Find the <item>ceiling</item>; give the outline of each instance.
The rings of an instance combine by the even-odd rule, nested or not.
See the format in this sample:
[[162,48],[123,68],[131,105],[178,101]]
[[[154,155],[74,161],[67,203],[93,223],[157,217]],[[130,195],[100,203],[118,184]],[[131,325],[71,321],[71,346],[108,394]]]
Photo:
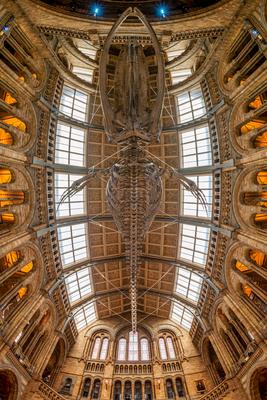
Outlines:
[[137,1],[129,0],[120,1],[118,0],[103,0],[99,1],[81,0],[41,0],[42,2],[54,7],[59,11],[61,10],[81,14],[92,16],[94,13],[94,7],[97,5],[99,9],[99,17],[106,19],[116,19],[124,10],[130,6],[137,7],[146,15],[146,17],[152,20],[156,20],[161,18],[160,10],[163,6],[166,11],[166,18],[172,18],[192,12],[202,10],[219,2],[218,0],[171,0],[164,2],[152,0]]

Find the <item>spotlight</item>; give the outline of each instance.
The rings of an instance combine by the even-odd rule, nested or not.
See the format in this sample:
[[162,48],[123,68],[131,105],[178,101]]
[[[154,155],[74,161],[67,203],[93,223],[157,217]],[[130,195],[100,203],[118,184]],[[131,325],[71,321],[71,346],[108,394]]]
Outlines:
[[163,8],[160,9],[160,13],[163,19],[164,18],[166,17],[165,9]]
[[164,4],[163,3],[161,4],[157,7],[157,14],[161,19],[165,19],[167,17],[168,11],[168,7]]
[[99,17],[101,14],[101,6],[98,4],[94,4],[96,5],[93,5],[92,9],[92,13],[95,18]]

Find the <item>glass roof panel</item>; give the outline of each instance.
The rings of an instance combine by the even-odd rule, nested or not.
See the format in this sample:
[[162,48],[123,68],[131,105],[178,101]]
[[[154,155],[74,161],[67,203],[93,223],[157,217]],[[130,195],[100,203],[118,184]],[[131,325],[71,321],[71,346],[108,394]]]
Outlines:
[[94,302],[90,302],[80,308],[76,311],[74,315],[74,319],[76,323],[77,329],[80,330],[84,328],[96,319],[96,315],[95,306]]
[[67,289],[67,292],[69,296],[70,303],[73,304],[74,302],[83,298],[92,292],[91,279],[90,272],[89,268],[85,268],[83,269],[78,271],[68,276],[65,280],[66,285]]
[[55,173],[54,178],[55,192],[55,196],[56,214],[58,218],[67,217],[77,215],[81,215],[85,214],[85,192],[84,188],[81,192],[76,193],[73,197],[69,197],[58,207],[61,197],[66,189],[70,187],[75,180],[81,179],[83,175],[78,175],[62,173]]
[[187,92],[180,94],[176,96],[177,105],[177,109],[178,123],[184,123],[189,121],[194,120],[206,114],[206,109],[204,100],[200,86]]
[[210,232],[210,228],[185,224],[181,224],[181,240],[179,252],[179,258],[205,266],[207,258],[209,244]]
[[207,218],[211,219],[212,210],[213,188],[213,179],[212,175],[201,175],[197,176],[188,176],[188,178],[195,182],[204,195],[206,200],[207,212],[198,199],[190,192],[188,191],[182,186],[182,214],[186,216],[190,216]]
[[71,264],[84,259],[88,258],[87,239],[86,224],[79,224],[75,225],[60,227],[57,229],[58,235],[59,246],[62,264],[63,268]]
[[189,330],[191,327],[193,319],[193,314],[184,306],[177,302],[176,301],[173,305],[171,316],[171,320],[172,319],[180,325],[186,329]]
[[186,168],[202,166],[207,166],[212,165],[212,154],[211,149],[209,128],[208,125],[202,125],[202,126],[191,128],[185,130],[180,132],[181,158],[181,167]]
[[84,166],[85,162],[85,130],[80,128],[74,127],[61,122],[57,124],[56,140],[55,147],[55,162],[61,164],[73,165],[80,166]]
[[203,280],[200,276],[193,272],[188,270],[188,269],[182,267],[178,267],[177,270],[176,293],[185,297],[195,302],[197,302],[198,301],[202,285]]

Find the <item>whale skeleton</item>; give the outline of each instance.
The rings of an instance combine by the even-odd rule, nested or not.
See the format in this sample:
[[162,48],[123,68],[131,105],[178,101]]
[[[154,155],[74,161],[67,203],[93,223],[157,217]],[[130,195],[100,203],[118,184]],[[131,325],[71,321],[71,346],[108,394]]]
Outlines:
[[[179,172],[179,170],[167,165],[151,155],[146,149],[146,145],[159,140],[161,129],[161,118],[164,96],[164,63],[159,43],[153,29],[144,16],[137,8],[130,7],[122,14],[109,33],[105,42],[100,59],[100,95],[104,116],[106,133],[111,142],[126,145],[119,153],[118,159],[107,168],[101,168],[93,167],[89,168],[87,175],[76,181],[64,192],[58,206],[86,187],[92,178],[102,175],[108,176],[106,191],[107,201],[115,223],[125,243],[126,263],[129,272],[130,284],[129,291],[131,302],[131,315],[132,331],[137,332],[137,281],[138,273],[142,260],[142,249],[145,237],[160,206],[162,194],[162,177],[167,175],[176,179],[187,191],[188,189],[206,210],[206,200],[204,195],[194,182]],[[112,106],[108,98],[107,77],[107,68],[109,51],[113,37],[120,26],[130,16],[138,17],[147,29],[151,37],[158,63],[157,69],[158,73],[157,78],[158,92],[153,102],[149,99],[148,90],[148,72],[145,65],[143,49],[134,39],[130,39],[127,45],[121,50],[118,68],[120,72],[116,76],[117,98],[118,104]],[[119,97],[123,92],[127,94],[122,103]],[[145,87],[140,96],[139,89],[139,84]],[[126,63],[127,68],[122,67]]]

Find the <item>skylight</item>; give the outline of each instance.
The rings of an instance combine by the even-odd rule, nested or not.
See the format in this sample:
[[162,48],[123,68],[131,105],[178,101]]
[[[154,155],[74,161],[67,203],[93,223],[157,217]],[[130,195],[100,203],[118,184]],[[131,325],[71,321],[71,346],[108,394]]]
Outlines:
[[85,194],[84,190],[75,194],[72,198],[69,197],[58,207],[61,197],[65,190],[70,187],[71,184],[76,180],[82,178],[82,175],[77,175],[62,173],[55,173],[55,199],[56,213],[58,218],[85,214],[85,200],[84,198]]
[[211,218],[212,207],[213,189],[212,187],[213,181],[212,175],[200,175],[198,176],[188,176],[188,178],[195,182],[204,195],[206,200],[206,204],[207,212],[203,206],[197,198],[190,192],[184,189],[182,185],[182,214],[188,216]]
[[176,269],[178,270],[177,271],[176,293],[185,297],[195,302],[197,302],[199,298],[201,288],[203,280],[200,276],[193,272],[192,272],[185,268],[181,267],[180,267]]
[[207,125],[203,125],[201,126],[188,129],[181,131],[180,135],[181,153],[181,167],[187,168],[201,166],[207,166],[212,165],[212,156],[210,140],[210,134],[209,129]]
[[185,51],[188,46],[189,42],[188,40],[179,40],[179,41],[172,43],[171,43],[169,47],[166,51],[168,57],[168,61],[170,61],[179,56]]
[[76,323],[77,329],[80,330],[84,328],[96,319],[96,315],[95,306],[94,302],[90,302],[85,305],[81,307],[78,311],[76,311],[74,315],[74,319]]
[[72,118],[76,119],[80,121],[87,121],[87,116],[89,99],[87,94],[76,89],[70,87],[64,84],[63,91],[61,97],[59,110],[64,114]]
[[94,70],[88,66],[87,67],[73,66],[72,71],[73,73],[82,79],[87,82],[92,83],[93,78],[93,74]]
[[71,264],[80,260],[88,258],[87,242],[86,224],[76,224],[78,225],[64,226],[58,228],[58,237],[61,259],[63,267],[65,267]]
[[210,232],[210,228],[199,226],[189,225],[185,224],[181,224],[181,229],[180,252],[179,256],[181,260],[182,259],[205,266],[207,258],[209,244]]
[[171,72],[172,84],[174,85],[185,80],[186,79],[192,74],[192,70],[189,68],[178,68],[171,70]]
[[85,130],[81,128],[71,126],[61,122],[57,124],[56,140],[55,147],[55,162],[58,163],[63,164],[80,166],[84,166],[85,162]]
[[171,320],[172,319],[180,325],[185,328],[189,330],[191,327],[193,319],[193,314],[185,307],[177,302],[176,301],[173,305],[171,316]]
[[85,40],[80,39],[76,39],[75,42],[78,49],[85,55],[93,59],[95,59],[96,55],[96,51],[97,51],[95,47],[89,42]]
[[66,285],[69,298],[71,304],[83,298],[92,292],[91,281],[90,273],[89,268],[85,268],[68,276],[65,280]]
[[184,123],[202,117],[206,112],[205,103],[203,97],[201,88],[199,87],[183,93],[176,96],[177,104],[178,123]]

